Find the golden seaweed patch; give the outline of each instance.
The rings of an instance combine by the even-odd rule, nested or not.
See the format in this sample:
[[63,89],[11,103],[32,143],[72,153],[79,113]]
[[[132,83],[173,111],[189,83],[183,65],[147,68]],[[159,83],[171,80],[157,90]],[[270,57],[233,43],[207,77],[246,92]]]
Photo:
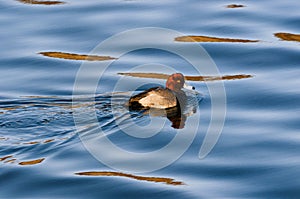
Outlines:
[[14,158],[12,159],[7,160],[3,163],[14,163],[18,160]]
[[[29,142],[22,143],[24,144],[33,145],[37,144],[40,144],[40,142],[38,141],[33,141]],[[55,139],[49,139],[42,142],[42,143],[46,144],[47,143],[53,142]]]
[[18,106],[9,107],[5,107],[1,108],[2,110],[11,111],[18,109],[24,108],[27,106],[23,105],[25,106],[21,106],[17,105]]
[[43,161],[44,161],[45,158],[41,158],[39,159],[27,161],[19,162],[19,165],[33,165],[41,163]]
[[108,56],[89,55],[84,55],[68,53],[60,52],[40,52],[39,54],[49,57],[65,59],[74,60],[78,60],[95,61],[101,61],[112,60],[116,59],[116,58]]
[[237,8],[246,7],[244,5],[238,4],[232,4],[225,6],[228,8]]
[[156,177],[150,177],[140,176],[129,174],[119,172],[103,171],[91,171],[89,172],[83,172],[75,173],[76,175],[91,176],[110,176],[125,177],[141,181],[159,182],[160,182],[171,185],[183,185],[184,183],[179,181],[175,181],[175,180],[170,178]]
[[0,161],[4,161],[4,160],[14,157],[11,155],[7,155],[9,156],[5,156],[1,158],[0,157]]
[[29,0],[17,0],[20,2],[26,4],[32,4],[47,5],[52,5],[63,4],[66,2],[60,1],[45,1]]
[[49,139],[47,140],[46,140],[42,143],[49,143],[54,141],[56,139]]
[[300,42],[300,34],[283,33],[282,33],[275,33],[274,35],[279,38],[283,40],[290,41],[295,41]]
[[39,142],[37,141],[30,141],[32,142],[28,142],[22,143],[28,145],[32,145],[39,144]]
[[[216,76],[185,76],[185,79],[189,81],[209,81],[226,80],[232,80],[241,79],[250,78],[254,77],[252,75],[242,74],[239,74],[237,75]],[[166,79],[170,76],[168,74],[152,73],[117,73],[120,75],[130,76],[132,77],[147,78],[162,79]]]
[[193,81],[209,81],[226,80],[235,80],[240,79],[251,78],[254,76],[250,75],[244,74],[240,74],[238,75],[234,75],[218,76],[186,76],[186,80]]
[[184,42],[233,42],[233,43],[237,42],[246,43],[257,42],[260,40],[255,40],[241,39],[225,38],[221,38],[205,36],[180,36],[182,37],[177,37],[176,36],[175,41]]
[[135,77],[143,78],[147,78],[162,79],[166,79],[170,76],[168,74],[152,73],[117,73],[120,75]]

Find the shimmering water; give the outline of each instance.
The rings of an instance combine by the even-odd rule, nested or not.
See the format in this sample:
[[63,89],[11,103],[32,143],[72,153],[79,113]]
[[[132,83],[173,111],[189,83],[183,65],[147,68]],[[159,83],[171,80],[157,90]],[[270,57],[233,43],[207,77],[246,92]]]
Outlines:
[[[299,82],[300,45],[299,41],[300,25],[299,2],[295,1],[200,1],[192,0],[184,2],[176,1],[82,1],[74,0],[55,5],[45,5],[38,1],[11,1],[0,1],[0,36],[1,40],[0,63],[0,198],[188,198],[298,198],[300,182],[300,138],[299,134],[300,96]],[[180,158],[169,166],[154,172],[137,174],[117,171],[99,162],[87,151],[76,132],[73,115],[75,110],[86,110],[95,107],[99,123],[109,138],[122,148],[137,152],[148,152],[162,147],[177,134],[169,119],[160,134],[147,139],[128,138],[118,130],[116,124],[119,120],[125,123],[132,117],[140,127],[149,123],[149,115],[139,112],[128,114],[123,113],[125,103],[129,96],[129,90],[121,90],[111,105],[112,90],[115,83],[123,76],[117,73],[128,73],[135,66],[148,63],[172,67],[190,78],[189,82],[201,95],[201,99],[192,105],[197,110],[188,116],[185,127],[188,132],[194,118],[200,115],[200,121],[196,136],[192,144]],[[187,62],[170,53],[159,50],[149,49],[132,52],[115,61],[104,76],[98,88],[95,104],[84,101],[72,107],[72,94],[76,75],[86,55],[102,41],[115,34],[130,29],[150,26],[173,29],[196,38],[209,54],[220,70],[226,90],[227,108],[225,125],[218,143],[207,157],[200,160],[198,154],[209,124],[211,103],[209,92],[203,78],[198,77]],[[164,85],[165,81],[161,75],[144,78],[125,76],[131,84],[147,84],[141,90],[157,85]],[[147,73],[166,73],[154,69],[149,67]],[[111,116],[112,107],[119,114],[117,119]],[[245,5],[244,7],[226,8],[231,4]],[[156,118],[165,119],[165,116],[157,114]],[[96,67],[102,61],[93,61]],[[220,78],[206,80],[220,81]],[[179,45],[192,45],[184,42]],[[235,42],[236,39],[248,40]],[[132,41],[127,41],[129,46]]]

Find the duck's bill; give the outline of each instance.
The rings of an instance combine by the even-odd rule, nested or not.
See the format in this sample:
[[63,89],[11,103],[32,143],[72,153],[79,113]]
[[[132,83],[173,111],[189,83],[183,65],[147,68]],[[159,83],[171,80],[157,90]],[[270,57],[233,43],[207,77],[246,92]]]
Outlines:
[[195,90],[195,87],[190,85],[186,83],[184,83],[183,87],[186,89],[191,90]]

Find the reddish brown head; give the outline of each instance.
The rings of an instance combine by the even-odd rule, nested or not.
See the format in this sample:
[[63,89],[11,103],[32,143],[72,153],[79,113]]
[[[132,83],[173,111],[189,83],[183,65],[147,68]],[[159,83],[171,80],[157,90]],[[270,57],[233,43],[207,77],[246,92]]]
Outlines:
[[185,82],[184,77],[181,73],[176,73],[172,74],[172,75],[168,77],[168,79],[166,83],[166,88],[167,88],[176,92],[180,91],[183,87]]

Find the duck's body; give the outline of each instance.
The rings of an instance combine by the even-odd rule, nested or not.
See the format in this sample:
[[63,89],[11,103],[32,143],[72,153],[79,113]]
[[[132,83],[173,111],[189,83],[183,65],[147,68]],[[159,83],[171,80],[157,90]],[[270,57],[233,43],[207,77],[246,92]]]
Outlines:
[[129,103],[129,107],[131,107],[131,109],[155,108],[160,109],[165,109],[171,107],[173,107],[177,105],[177,101],[176,97],[173,92],[169,89],[167,89],[160,87],[156,87],[147,90],[137,95],[130,98]]
[[132,110],[145,109],[154,108],[161,109],[165,109],[174,107],[182,105],[186,98],[186,96],[182,90],[183,86],[185,82],[184,80],[184,76],[180,73],[175,73],[169,77],[166,84],[166,88],[161,87],[157,87],[149,89],[141,93],[130,98],[128,104],[130,109]]

